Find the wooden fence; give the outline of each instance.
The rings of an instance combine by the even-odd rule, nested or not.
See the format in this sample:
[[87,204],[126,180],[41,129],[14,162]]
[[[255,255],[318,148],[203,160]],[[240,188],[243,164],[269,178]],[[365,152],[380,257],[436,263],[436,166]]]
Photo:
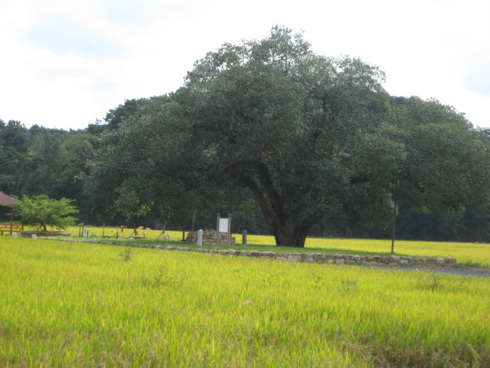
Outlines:
[[10,233],[10,235],[15,232],[20,232],[24,230],[24,225],[22,224],[0,224],[0,234],[3,235],[4,235],[4,231],[6,233]]

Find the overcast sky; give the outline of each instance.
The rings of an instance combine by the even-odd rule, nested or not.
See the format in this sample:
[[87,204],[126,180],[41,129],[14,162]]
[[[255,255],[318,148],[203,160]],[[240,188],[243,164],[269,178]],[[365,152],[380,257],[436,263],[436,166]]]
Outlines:
[[260,0],[235,1],[197,0],[0,0],[0,120],[20,120],[27,128],[35,124],[50,128],[82,129],[99,119],[103,120],[108,110],[116,107],[127,99],[156,96],[174,91],[182,85],[186,73],[193,68],[194,62],[225,43],[238,43],[243,40],[266,37],[274,25],[283,25],[302,32],[316,53],[335,57],[348,55],[380,67],[387,75],[385,87],[391,95],[402,96],[416,95],[424,99],[434,98],[463,112],[475,126],[490,127],[490,0],[381,0],[377,1],[333,0],[314,1]]

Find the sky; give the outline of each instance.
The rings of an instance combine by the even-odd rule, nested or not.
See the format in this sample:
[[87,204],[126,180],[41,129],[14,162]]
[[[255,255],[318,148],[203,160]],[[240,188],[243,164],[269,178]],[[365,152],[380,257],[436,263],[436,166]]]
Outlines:
[[49,128],[78,130],[104,119],[107,112],[129,99],[150,97],[173,92],[183,85],[186,73],[192,69],[195,62],[225,43],[239,44],[243,40],[266,38],[274,25],[283,25],[303,34],[315,53],[330,57],[354,56],[386,72],[385,89],[393,96],[418,96],[424,99],[433,98],[465,114],[475,127],[490,127],[490,0],[302,0],[298,1],[278,0],[217,1],[213,0],[0,0],[0,119],[21,121],[28,128],[35,124]]

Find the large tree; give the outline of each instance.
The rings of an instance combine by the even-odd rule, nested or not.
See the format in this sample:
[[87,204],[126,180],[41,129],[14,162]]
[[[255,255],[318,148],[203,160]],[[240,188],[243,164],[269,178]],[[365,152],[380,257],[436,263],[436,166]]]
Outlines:
[[381,86],[384,74],[377,68],[352,58],[333,59],[314,54],[302,36],[282,27],[274,27],[268,38],[236,45],[226,45],[199,61],[188,75],[185,85],[177,93],[176,98],[186,108],[184,117],[193,128],[197,148],[214,153],[207,156],[210,167],[218,167],[225,174],[251,190],[279,245],[304,247],[307,232],[324,216],[338,217],[356,208],[359,203],[370,203],[372,208],[379,208],[378,214],[382,213],[389,199],[386,192],[377,184],[375,179],[359,175],[358,158],[354,154],[359,143],[374,130],[383,113],[389,108],[388,96]]
[[[138,102],[136,111],[122,105],[121,121],[102,138],[87,185],[92,193],[104,196],[104,202],[117,202],[125,191],[136,195],[137,203],[169,214],[168,209],[191,208],[184,201],[196,198],[216,198],[218,191],[236,185],[249,189],[279,245],[303,247],[309,230],[322,219],[336,219],[363,215],[374,222],[389,222],[399,203],[412,199],[422,210],[457,209],[476,199],[488,200],[481,181],[488,177],[488,147],[462,116],[439,104],[398,101],[390,105],[390,97],[382,87],[384,75],[378,68],[352,58],[328,58],[315,54],[302,36],[282,27],[274,27],[269,37],[236,45],[226,44],[216,51],[208,53],[188,74],[184,85],[171,95]],[[478,171],[477,158],[485,167]]]

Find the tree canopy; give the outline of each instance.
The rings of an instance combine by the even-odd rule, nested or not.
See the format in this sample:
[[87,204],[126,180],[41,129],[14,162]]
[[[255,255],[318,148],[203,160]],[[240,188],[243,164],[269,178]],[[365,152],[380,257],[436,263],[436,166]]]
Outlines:
[[[424,101],[415,97],[409,98],[392,98],[392,108],[389,123],[379,127],[377,141],[389,140],[398,143],[400,152],[396,163],[388,173],[391,178],[391,194],[394,207],[394,216],[396,216],[398,205],[411,205],[420,212],[451,216],[461,215],[467,206],[476,203],[488,203],[489,192],[484,183],[490,179],[489,152],[488,141],[483,134],[473,128],[464,116],[451,107],[443,105],[435,100]],[[395,230],[395,218],[393,218],[393,242]]]
[[373,182],[360,176],[355,151],[360,138],[372,133],[377,124],[376,113],[387,110],[389,99],[381,84],[385,75],[377,68],[351,58],[333,59],[314,54],[300,34],[293,35],[291,30],[275,26],[269,38],[245,43],[239,46],[227,45],[203,58],[188,75],[185,85],[175,96],[187,108],[184,117],[192,124],[194,136],[199,136],[199,145],[215,153],[207,157],[209,164],[251,190],[279,245],[304,246],[307,232],[324,216],[341,216],[361,202],[376,203],[388,198],[376,189]]
[[328,58],[314,53],[302,36],[285,27],[274,27],[268,38],[243,42],[238,45],[226,44],[197,62],[180,89],[168,96],[126,104],[110,114],[125,117],[105,136],[86,186],[100,189],[104,182],[112,183],[109,197],[116,202],[117,190],[138,193],[140,203],[150,206],[165,204],[165,209],[185,207],[182,198],[192,198],[197,202],[215,196],[227,186],[241,186],[250,190],[278,244],[303,247],[309,230],[323,219],[370,218],[372,223],[388,224],[399,203],[409,202],[423,211],[461,211],[466,205],[479,201],[488,202],[488,188],[483,184],[490,179],[488,141],[467,122],[463,115],[435,101],[393,98],[383,89],[384,73],[378,68],[354,58]]
[[14,214],[23,218],[23,223],[26,225],[33,226],[44,231],[47,231],[47,227],[54,227],[58,229],[65,229],[66,227],[74,224],[77,219],[69,215],[78,213],[78,209],[70,204],[74,201],[63,198],[59,200],[52,199],[45,195],[40,195],[31,197],[25,196],[17,202],[17,203],[14,207]]

